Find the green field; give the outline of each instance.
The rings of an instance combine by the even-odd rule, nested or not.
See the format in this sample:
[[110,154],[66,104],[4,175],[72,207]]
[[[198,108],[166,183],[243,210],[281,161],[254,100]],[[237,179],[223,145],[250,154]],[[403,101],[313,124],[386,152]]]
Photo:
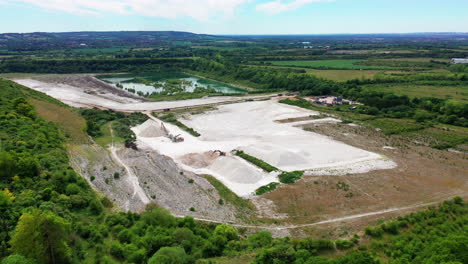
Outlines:
[[127,52],[130,48],[129,46],[124,46],[122,47],[118,47],[100,48],[88,48],[74,49],[71,51],[76,52],[89,54],[102,53],[111,53],[123,51],[123,52]]
[[112,136],[112,134],[110,130],[113,122],[112,120],[101,127],[100,129],[103,135],[96,138],[95,139],[96,143],[105,148],[109,146],[114,143],[122,144],[126,141],[123,138],[115,136],[116,135]]
[[405,83],[403,84],[381,84],[369,85],[363,86],[369,89],[387,92],[392,92],[398,95],[406,95],[412,98],[419,97],[434,97],[444,99],[449,99],[457,102],[468,103],[468,85],[443,86],[435,85],[421,85],[415,84]]
[[312,68],[337,69],[388,69],[389,67],[376,66],[372,66],[358,65],[358,63],[366,62],[363,60],[345,59],[347,60],[316,60],[300,61],[296,60],[294,61],[270,61],[271,65],[284,66],[309,67]]
[[307,69],[306,72],[321,78],[337,81],[346,81],[354,79],[371,79],[375,76],[374,75],[383,71],[375,70],[367,70],[363,71],[359,70],[323,70],[311,69]]

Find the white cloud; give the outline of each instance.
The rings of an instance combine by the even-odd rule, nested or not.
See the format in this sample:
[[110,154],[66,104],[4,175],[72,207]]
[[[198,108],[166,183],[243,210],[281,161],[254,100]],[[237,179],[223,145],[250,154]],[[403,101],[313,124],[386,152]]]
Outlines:
[[269,14],[275,14],[288,11],[295,10],[303,6],[312,3],[317,2],[334,1],[332,0],[294,0],[286,2],[282,0],[275,0],[266,3],[260,4],[256,6],[256,10],[265,12]]
[[214,17],[227,16],[232,15],[233,11],[240,5],[250,0],[6,0],[12,2],[29,4],[38,6],[46,9],[60,11],[76,14],[96,14],[105,13],[124,14],[129,15],[133,14],[142,15],[150,17],[173,18],[182,17],[191,17],[198,20],[208,20]]

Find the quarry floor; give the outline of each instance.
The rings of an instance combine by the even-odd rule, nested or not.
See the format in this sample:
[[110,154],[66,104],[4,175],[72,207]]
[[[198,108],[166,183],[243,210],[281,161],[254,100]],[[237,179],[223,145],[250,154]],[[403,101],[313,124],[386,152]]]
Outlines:
[[[170,134],[184,136],[185,142],[173,143],[161,130],[161,121],[154,118],[142,125],[134,128],[138,144],[142,149],[149,148],[172,158],[183,168],[198,174],[207,174],[215,177],[240,196],[245,197],[252,196],[256,189],[271,182],[278,182],[277,176],[279,172],[266,172],[232,153],[233,150],[241,150],[248,154],[264,161],[283,171],[306,171],[306,175],[320,175],[335,174],[342,175],[353,172],[367,172],[371,170],[395,168],[396,164],[381,155],[354,147],[348,145],[319,134],[305,131],[300,127],[295,126],[296,122],[279,122],[277,121],[292,118],[300,118],[318,115],[318,113],[297,107],[279,103],[275,100],[260,101],[239,103],[219,106],[215,110],[193,115],[189,113],[180,118],[181,122],[200,133],[201,137],[195,137],[173,125],[166,123],[164,125]],[[321,119],[297,122],[301,125],[309,123],[315,123]],[[226,156],[218,156],[215,150],[225,152]]]

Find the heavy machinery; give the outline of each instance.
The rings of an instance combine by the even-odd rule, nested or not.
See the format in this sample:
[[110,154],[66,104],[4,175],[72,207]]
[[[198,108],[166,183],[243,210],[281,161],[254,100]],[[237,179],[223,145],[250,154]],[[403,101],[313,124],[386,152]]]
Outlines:
[[180,136],[180,133],[179,135],[175,135],[175,136],[171,134],[169,134],[168,137],[170,139],[175,143],[184,142],[184,138]]
[[213,153],[219,153],[219,156],[226,156],[226,152],[224,152],[220,150],[214,150]]
[[161,122],[161,129],[171,141],[175,143],[184,142],[184,138],[179,134],[180,135],[174,135],[169,133],[169,132],[164,125],[165,124]]

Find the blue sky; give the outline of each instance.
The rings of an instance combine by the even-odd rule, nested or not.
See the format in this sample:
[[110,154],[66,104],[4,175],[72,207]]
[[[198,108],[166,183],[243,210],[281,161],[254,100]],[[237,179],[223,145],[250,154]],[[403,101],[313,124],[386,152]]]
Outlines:
[[211,34],[315,34],[338,33],[396,33],[419,32],[468,32],[468,0],[292,0],[0,0],[0,32],[33,32],[40,31],[47,32],[123,30],[172,30]]

